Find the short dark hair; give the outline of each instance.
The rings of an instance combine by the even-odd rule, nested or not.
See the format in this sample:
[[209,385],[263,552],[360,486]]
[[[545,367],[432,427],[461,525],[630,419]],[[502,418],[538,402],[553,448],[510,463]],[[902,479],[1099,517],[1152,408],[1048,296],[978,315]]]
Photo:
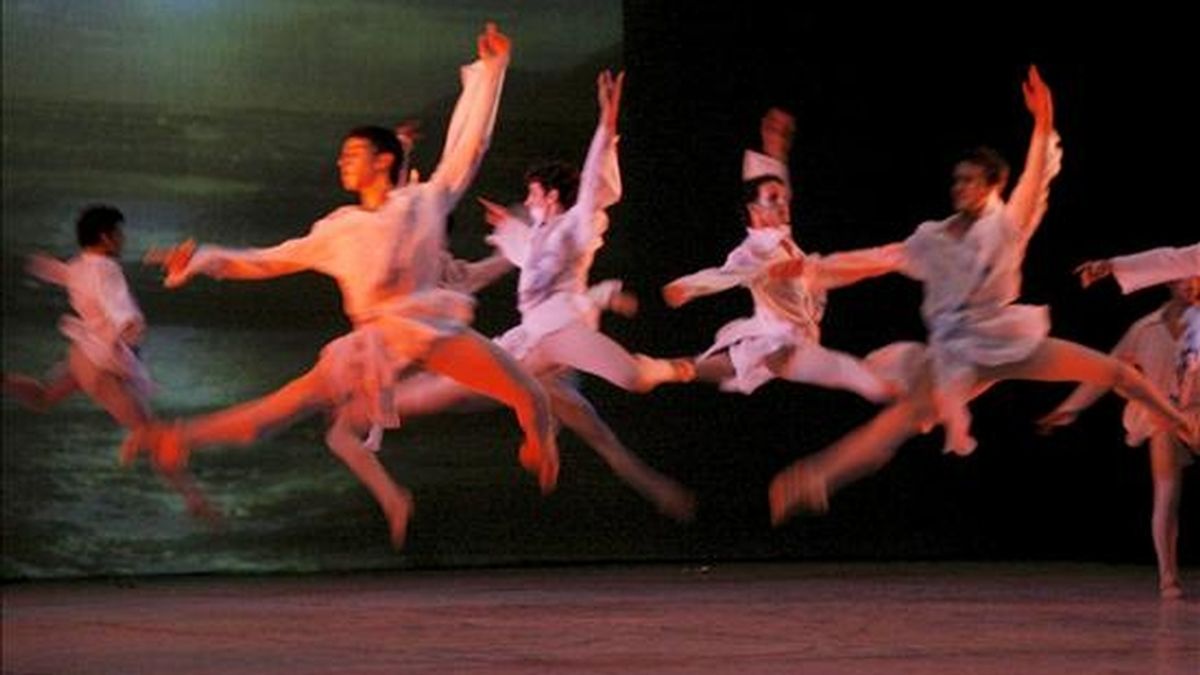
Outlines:
[[981,167],[984,171],[984,177],[988,184],[997,186],[1002,190],[1006,187],[1009,177],[1010,169],[1008,163],[999,152],[989,146],[979,146],[962,153],[957,163],[968,163]]
[[748,205],[758,200],[759,189],[763,185],[770,183],[777,183],[786,187],[786,182],[782,177],[772,174],[764,174],[747,180],[744,180],[742,184],[742,199],[743,205]]
[[406,156],[405,150],[393,131],[379,126],[369,125],[352,128],[345,136],[344,141],[353,138],[365,140],[371,144],[377,153],[393,155],[394,160],[389,170],[389,179],[393,185],[398,185],[400,173]]
[[77,241],[82,248],[100,243],[104,235],[111,236],[125,220],[121,211],[114,207],[106,205],[93,205],[84,209],[80,214],[76,222]]
[[580,179],[578,170],[573,166],[564,162],[548,162],[531,167],[525,174],[524,179],[526,185],[537,182],[548,192],[557,189],[559,202],[565,210],[573,206],[577,198]]

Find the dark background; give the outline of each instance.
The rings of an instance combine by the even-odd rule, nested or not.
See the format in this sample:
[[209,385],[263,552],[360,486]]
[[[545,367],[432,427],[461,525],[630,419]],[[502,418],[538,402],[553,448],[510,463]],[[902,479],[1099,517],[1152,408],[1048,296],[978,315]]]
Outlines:
[[[4,578],[138,573],[307,571],[376,568],[646,560],[811,559],[1056,559],[1151,563],[1149,470],[1145,450],[1124,447],[1117,399],[1104,399],[1074,426],[1048,439],[1033,434],[1033,422],[1070,391],[1070,386],[1008,382],[974,404],[979,450],[969,458],[942,457],[940,432],[911,442],[892,465],[835,497],[832,514],[769,528],[765,487],[773,472],[868,420],[875,408],[849,394],[775,381],[747,398],[704,387],[665,387],[643,398],[588,380],[584,390],[633,452],[694,489],[701,503],[696,523],[681,526],[660,517],[579,442],[563,434],[563,480],[546,500],[512,461],[519,437],[505,412],[417,419],[389,436],[382,458],[419,501],[408,545],[400,554],[388,550],[383,522],[370,498],[321,446],[321,420],[310,421],[253,448],[197,457],[195,471],[229,516],[217,532],[192,523],[145,469],[119,473],[111,460],[120,434],[105,416],[80,399],[43,418],[4,404]],[[605,329],[635,351],[674,355],[703,351],[721,324],[750,311],[749,293],[736,290],[669,311],[657,292],[670,279],[718,263],[744,236],[737,217],[741,151],[756,142],[758,119],[769,104],[792,109],[798,125],[792,160],[795,237],[805,250],[825,252],[899,240],[923,220],[947,216],[950,167],[960,150],[982,143],[995,146],[1020,170],[1030,127],[1018,85],[1033,61],[1053,89],[1065,163],[1026,261],[1024,302],[1051,304],[1056,335],[1104,349],[1167,296],[1160,289],[1122,298],[1111,283],[1083,293],[1069,271],[1082,260],[1198,239],[1185,211],[1193,191],[1187,158],[1194,143],[1182,57],[1182,21],[1153,17],[996,9],[799,11],[763,2],[708,9],[689,3],[626,2],[622,37],[557,69],[521,63],[521,39],[547,41],[547,30],[520,10],[509,10],[516,48],[494,143],[473,194],[520,200],[520,171],[538,157],[581,158],[594,123],[595,71],[621,65],[629,71],[620,142],[625,191],[592,278],[621,277],[644,301],[637,320],[605,319]],[[165,415],[193,415],[265,393],[306,369],[323,343],[345,329],[333,283],[312,274],[262,283],[197,282],[174,294],[162,290],[154,273],[133,263],[144,247],[189,236],[229,245],[264,245],[295,235],[339,202],[332,162],[340,132],[354,124],[418,115],[431,135],[418,150],[418,166],[431,168],[452,95],[414,107],[320,104],[289,110],[281,94],[264,106],[222,105],[218,86],[202,106],[177,100],[66,101],[24,96],[6,83],[4,110],[4,369],[43,370],[63,353],[52,323],[66,305],[54,290],[26,286],[19,258],[36,247],[70,255],[70,220],[83,202],[112,201],[129,216],[128,276],[152,326],[148,360],[162,388],[156,404]],[[858,355],[898,339],[922,339],[916,284],[890,277],[834,292],[825,321],[824,343]],[[479,330],[492,335],[515,323],[513,278],[480,294]],[[469,197],[456,213],[452,246],[461,257],[481,257],[486,229]],[[1196,471],[1186,471],[1180,549],[1184,564],[1197,561]],[[453,34],[463,61],[471,52],[471,28]],[[443,68],[428,77],[450,86],[453,73]],[[211,57],[239,74],[249,66]],[[255,80],[238,76],[240,97]]]

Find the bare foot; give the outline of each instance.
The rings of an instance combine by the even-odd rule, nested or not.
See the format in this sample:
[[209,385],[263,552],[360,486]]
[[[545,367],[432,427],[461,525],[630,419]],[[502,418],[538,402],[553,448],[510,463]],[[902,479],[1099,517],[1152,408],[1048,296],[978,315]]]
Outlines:
[[1159,588],[1160,592],[1160,597],[1164,600],[1173,600],[1182,599],[1184,595],[1183,589],[1177,579],[1170,580],[1165,580],[1161,583]]
[[118,459],[119,465],[123,468],[128,468],[134,463],[143,449],[148,449],[147,442],[147,435],[148,431],[143,426],[128,432],[120,445],[118,453]]
[[39,413],[45,413],[47,408],[44,399],[45,388],[37,379],[28,376],[3,374],[3,392],[5,396],[16,399],[22,406]]
[[182,424],[178,422],[168,424],[153,424],[148,432],[148,443],[152,462],[156,469],[165,473],[175,473],[181,471],[187,467],[190,450],[184,442]]
[[692,359],[686,358],[661,359],[642,354],[633,354],[639,373],[639,382],[636,386],[637,393],[647,393],[662,384],[669,383],[684,383],[693,381],[696,376],[695,364]]
[[789,519],[798,512],[805,511],[817,514],[824,514],[829,510],[827,488],[824,478],[805,467],[803,462],[796,462],[776,475],[770,484],[768,493],[772,525],[777,527]]
[[520,448],[519,455],[519,462],[525,470],[537,476],[540,488],[543,494],[550,494],[556,488],[559,469],[559,458],[555,441],[552,436],[546,444],[540,444],[531,439],[527,439]]
[[652,495],[652,499],[660,512],[678,522],[683,523],[691,522],[695,518],[696,500],[695,496],[690,490],[668,479],[655,489]]
[[393,548],[397,550],[401,549],[405,543],[408,524],[414,512],[414,503],[411,493],[403,488],[399,488],[399,500],[385,509],[385,515],[388,521],[390,538]]
[[224,515],[220,509],[216,507],[202,494],[196,492],[185,495],[185,503],[188,514],[193,518],[204,523],[211,528],[215,530],[221,529],[224,524]]

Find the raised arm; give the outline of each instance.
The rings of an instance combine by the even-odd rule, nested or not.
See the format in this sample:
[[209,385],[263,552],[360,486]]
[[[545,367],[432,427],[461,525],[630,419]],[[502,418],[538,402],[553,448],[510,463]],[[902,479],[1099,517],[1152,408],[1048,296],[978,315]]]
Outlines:
[[606,219],[596,217],[596,213],[619,201],[622,191],[617,152],[617,125],[624,79],[624,72],[619,73],[614,77],[610,71],[602,71],[597,78],[597,97],[599,105],[599,119],[581,173],[576,203],[573,208],[580,214],[576,221],[575,243],[581,248],[589,245],[598,228],[607,223]]
[[453,209],[472,181],[489,146],[498,108],[505,72],[509,61],[511,46],[509,38],[500,32],[494,23],[489,22],[478,39],[478,60],[462,69],[462,91],[451,117],[441,158],[429,181],[445,190],[448,211]]
[[743,155],[742,176],[743,180],[749,180],[765,175],[773,175],[779,177],[790,187],[790,173],[788,169],[788,158],[795,133],[795,117],[781,108],[771,107],[764,115],[760,124],[761,152],[747,149]]
[[1021,232],[1026,240],[1031,236],[1040,222],[1048,205],[1049,183],[1060,172],[1062,154],[1059,137],[1053,126],[1053,104],[1050,89],[1041,78],[1036,66],[1031,66],[1023,90],[1026,107],[1033,117],[1034,125],[1023,171],[1006,205],[1006,210],[1010,220]]

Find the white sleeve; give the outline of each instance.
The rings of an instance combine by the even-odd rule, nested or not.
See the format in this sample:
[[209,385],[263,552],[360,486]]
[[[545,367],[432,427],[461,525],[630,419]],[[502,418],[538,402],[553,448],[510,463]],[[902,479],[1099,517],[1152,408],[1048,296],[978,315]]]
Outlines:
[[574,227],[571,236],[576,249],[583,250],[590,246],[595,237],[602,236],[608,222],[603,210],[619,201],[622,189],[617,152],[618,137],[610,133],[603,125],[599,125],[593,135],[581,174],[576,202],[571,208],[577,213],[570,224]]
[[1200,276],[1200,242],[1187,247],[1173,248],[1166,247],[1154,249],[1140,253],[1117,257],[1111,259],[1113,275],[1125,294],[1150,286],[1194,276]]
[[311,269],[321,270],[330,252],[328,238],[315,226],[308,235],[288,240],[273,247],[237,249],[207,245],[199,247],[189,261],[182,276],[202,274],[218,279],[235,279],[248,280],[272,278]]
[[668,285],[681,289],[687,299],[713,294],[742,285],[749,285],[753,279],[763,272],[762,262],[757,258],[743,245],[731,252],[721,267],[708,268],[674,280]]
[[495,123],[508,57],[489,60],[479,60],[460,69],[463,89],[451,117],[440,162],[428,181],[443,188],[447,212],[453,209],[472,181],[490,144]]
[[66,287],[69,275],[69,266],[64,262],[51,256],[40,253],[36,253],[29,256],[26,263],[26,272],[35,278],[43,282]]
[[1062,152],[1060,145],[1060,138],[1055,130],[1047,132],[1034,132],[1030,142],[1024,169],[1005,207],[1011,223],[1017,228],[1026,241],[1031,237],[1047,210],[1050,184],[1061,170]]
[[486,241],[495,248],[513,264],[523,268],[528,258],[532,232],[530,226],[515,217],[509,217],[494,227],[493,232],[486,237]]

